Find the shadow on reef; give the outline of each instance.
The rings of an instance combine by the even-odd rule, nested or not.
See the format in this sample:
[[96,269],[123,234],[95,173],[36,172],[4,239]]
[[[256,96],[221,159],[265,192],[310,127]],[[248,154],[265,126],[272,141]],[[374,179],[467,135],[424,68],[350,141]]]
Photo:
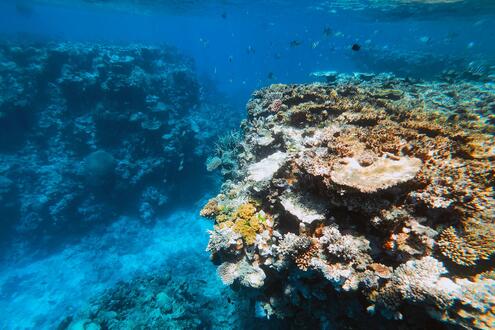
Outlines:
[[135,215],[150,223],[161,213],[180,203],[194,201],[210,183],[205,177],[204,159],[216,138],[238,118],[221,115],[229,105],[210,102],[215,96],[206,95],[196,76],[192,60],[179,54],[174,48],[137,45],[78,44],[74,43],[38,43],[18,44],[3,42],[0,46],[0,145],[0,212],[3,216],[0,225],[1,237],[21,235],[45,246],[71,235],[79,236],[86,229],[109,221],[122,214]]

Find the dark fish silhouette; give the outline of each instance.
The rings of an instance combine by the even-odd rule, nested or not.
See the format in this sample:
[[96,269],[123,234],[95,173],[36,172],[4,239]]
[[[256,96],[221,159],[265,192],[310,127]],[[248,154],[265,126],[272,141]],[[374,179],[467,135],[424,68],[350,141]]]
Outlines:
[[274,78],[274,73],[273,72],[269,72],[267,76],[267,78],[271,80],[272,79]]
[[290,47],[294,48],[300,46],[302,43],[302,41],[298,40],[292,40],[290,43]]
[[353,51],[358,51],[362,48],[361,47],[360,45],[356,43],[357,44],[353,44],[351,48]]
[[249,45],[246,50],[247,54],[252,54],[253,56],[256,52],[255,48],[250,45]]
[[225,12],[224,11],[221,15],[222,18],[225,19],[227,18],[227,13]]
[[323,33],[326,37],[330,37],[331,36],[333,32],[331,28],[327,26],[326,26],[323,31]]
[[30,5],[30,4],[25,1],[17,1],[15,4],[15,9],[17,13],[18,14],[22,16],[29,16],[33,14],[33,9]]

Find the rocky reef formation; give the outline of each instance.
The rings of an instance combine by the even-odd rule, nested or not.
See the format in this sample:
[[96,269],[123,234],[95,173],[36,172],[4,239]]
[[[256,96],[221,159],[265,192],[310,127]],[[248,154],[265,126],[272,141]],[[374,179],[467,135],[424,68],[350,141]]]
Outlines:
[[495,156],[494,85],[481,82],[417,83],[388,75],[356,74],[335,76],[326,84],[294,85],[274,85],[255,92],[247,106],[248,118],[243,124],[244,139],[238,148],[238,176],[226,178],[221,193],[206,204],[200,214],[215,220],[207,249],[218,266],[218,273],[224,284],[242,288],[256,299],[267,316],[290,320],[302,328],[316,325],[325,328],[366,328],[372,326],[383,328],[441,328],[449,324],[465,328],[491,329],[495,327],[494,303],[495,199],[493,188],[495,181],[493,162]]
[[190,186],[198,187],[195,178],[206,173],[203,167],[205,156],[219,132],[227,127],[229,118],[222,116],[222,104],[210,104],[196,76],[192,60],[178,53],[174,48],[137,45],[117,45],[62,43],[18,44],[3,42],[0,47],[0,193],[1,233],[8,233],[13,230],[31,237],[62,237],[58,233],[63,232],[64,236],[90,226],[113,219],[116,215],[127,214],[138,215],[146,221],[152,221],[171,201],[179,203],[181,196],[191,196]]

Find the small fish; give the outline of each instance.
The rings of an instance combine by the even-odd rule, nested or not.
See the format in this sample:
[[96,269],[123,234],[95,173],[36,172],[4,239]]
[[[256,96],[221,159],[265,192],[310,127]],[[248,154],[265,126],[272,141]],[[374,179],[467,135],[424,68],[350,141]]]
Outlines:
[[233,61],[233,56],[232,55],[228,57],[229,64],[230,63],[234,62]]
[[300,46],[302,43],[302,41],[298,40],[292,40],[289,44],[291,48],[294,48]]
[[271,80],[272,79],[274,78],[274,73],[272,72],[270,72],[267,74],[267,78]]
[[207,39],[200,38],[199,41],[205,49],[207,46],[208,48],[209,42]]
[[229,304],[232,303],[230,296],[229,298],[228,296],[227,300]]
[[333,33],[332,29],[328,26],[325,26],[324,30],[323,28],[323,33],[326,37],[330,37]]
[[249,45],[246,50],[247,54],[253,54],[253,56],[256,52],[255,48],[250,45]]
[[312,47],[313,49],[317,48],[320,43],[320,41],[316,41],[312,43]]
[[419,39],[421,41],[419,42],[425,43],[425,44],[430,42],[431,41],[431,37],[427,36],[424,36]]
[[361,48],[362,47],[358,44],[356,43],[352,45],[352,48],[351,46],[352,51],[359,51]]
[[228,18],[227,17],[227,13],[225,12],[224,12],[221,14],[221,18],[224,19]]

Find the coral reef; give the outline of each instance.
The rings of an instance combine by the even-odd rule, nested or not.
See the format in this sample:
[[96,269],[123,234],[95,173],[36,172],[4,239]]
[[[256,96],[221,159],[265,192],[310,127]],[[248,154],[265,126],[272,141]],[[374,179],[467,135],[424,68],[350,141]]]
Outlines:
[[[225,288],[221,288],[222,283],[211,283],[211,275],[207,272],[201,273],[183,263],[175,264],[173,272],[171,266],[166,267],[169,271],[137,276],[129,281],[122,281],[99,295],[95,296],[88,305],[74,313],[66,315],[59,323],[58,329],[175,329],[249,328],[248,321],[252,324],[261,323],[250,312],[250,301],[230,292]],[[181,257],[190,262],[198,262],[198,256]]]
[[209,101],[213,96],[204,94],[193,68],[192,60],[178,53],[174,48],[137,45],[122,46],[101,44],[56,43],[20,44],[3,41],[0,45],[0,182],[0,209],[3,219],[0,228],[2,234],[13,231],[31,238],[53,236],[58,232],[78,234],[85,228],[110,221],[118,215],[127,214],[138,215],[149,223],[170,204],[179,202],[191,196],[190,182],[197,189],[196,177],[207,173],[201,165],[213,148],[214,142],[231,120],[220,114],[226,110],[217,98],[214,105]]
[[255,92],[247,106],[248,118],[243,125],[242,149],[237,154],[237,173],[224,181],[221,193],[206,204],[201,214],[215,220],[208,249],[224,283],[250,292],[259,302],[266,315],[288,320],[295,324],[337,327],[344,320],[352,319],[354,328],[379,327],[384,329],[442,327],[444,323],[469,328],[490,329],[493,325],[493,280],[494,194],[495,172],[492,166],[495,128],[489,119],[495,94],[486,93],[487,86],[477,83],[414,82],[387,74],[362,74],[346,75],[333,72],[325,84],[293,85],[274,85]]

